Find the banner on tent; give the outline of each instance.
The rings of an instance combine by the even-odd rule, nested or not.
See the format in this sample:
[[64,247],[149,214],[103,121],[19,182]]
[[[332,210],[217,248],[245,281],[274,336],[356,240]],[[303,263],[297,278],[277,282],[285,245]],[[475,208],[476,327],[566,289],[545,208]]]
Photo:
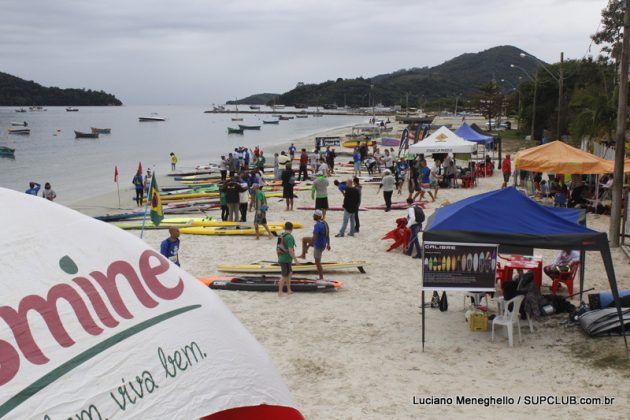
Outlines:
[[458,243],[436,242],[425,241],[423,245],[423,289],[428,291],[435,290],[488,291],[495,291],[495,279],[498,244],[490,244]]
[[316,137],[315,140],[315,147],[325,147],[330,146],[332,147],[341,145],[341,138],[339,137]]

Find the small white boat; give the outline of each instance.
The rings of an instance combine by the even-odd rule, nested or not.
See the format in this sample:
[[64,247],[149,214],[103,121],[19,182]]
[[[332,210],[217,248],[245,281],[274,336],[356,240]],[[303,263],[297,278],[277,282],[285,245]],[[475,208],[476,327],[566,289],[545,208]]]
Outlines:
[[22,108],[15,109],[15,112],[24,113],[28,111],[26,109],[22,107]]
[[28,108],[30,109],[28,110],[36,112],[47,111],[47,109],[42,107],[43,106],[32,106]]
[[25,121],[21,122],[11,122],[11,126],[21,126],[25,127],[28,126],[28,123]]
[[256,105],[251,105],[248,107],[252,110],[260,110],[260,106]]
[[79,110],[78,108],[72,107],[67,107],[66,110],[68,112],[78,112]]
[[139,121],[142,122],[161,121],[166,121],[166,118],[158,115],[158,114],[153,113],[148,116],[143,116],[139,117]]

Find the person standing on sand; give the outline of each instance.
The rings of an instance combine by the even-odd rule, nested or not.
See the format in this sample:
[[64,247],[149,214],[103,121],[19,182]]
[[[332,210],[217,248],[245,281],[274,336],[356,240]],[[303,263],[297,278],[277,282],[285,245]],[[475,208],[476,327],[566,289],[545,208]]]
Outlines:
[[389,212],[391,209],[392,201],[392,197],[394,189],[396,182],[395,177],[391,175],[390,169],[386,169],[380,185],[379,186],[377,193],[380,192],[381,188],[383,189],[384,200],[386,205],[385,212]]
[[174,171],[176,170],[176,165],[178,160],[176,156],[173,152],[170,153],[171,161],[171,170]]
[[286,201],[286,207],[285,211],[293,211],[294,195],[294,190],[295,180],[294,171],[291,169],[283,171],[282,176],[283,197]]
[[291,286],[292,262],[298,263],[294,250],[295,246],[295,240],[292,235],[293,225],[291,222],[286,222],[284,226],[284,231],[278,238],[276,248],[279,263],[281,270],[281,276],[278,287],[278,295],[282,297],[284,287],[287,286],[287,294],[292,294]]
[[314,258],[320,280],[323,280],[323,269],[321,263],[322,255],[325,249],[330,251],[329,225],[326,222],[322,220],[322,212],[319,210],[315,210],[313,217],[315,223],[312,237],[306,237],[302,239],[302,255],[298,258],[305,259],[310,246],[314,248]]
[[503,177],[504,181],[502,185],[502,188],[506,188],[510,178],[512,170],[511,169],[510,153],[507,153],[502,163],[502,169]]
[[[359,198],[358,199],[358,208],[361,206],[362,194],[362,186],[360,185],[360,181],[358,177],[354,177],[353,180],[353,184],[354,188],[358,191]],[[357,210],[354,215],[355,215],[355,233],[358,233],[360,228],[359,210],[357,209]]]
[[296,148],[294,144],[295,143],[291,143],[290,147],[288,148],[290,159],[293,160],[295,156]]
[[358,147],[355,147],[353,155],[353,168],[354,166],[353,176],[361,176],[361,155]]
[[260,151],[260,155],[258,158],[256,162],[256,167],[260,172],[261,174],[264,173],[264,167],[266,162],[266,158],[265,158],[262,150]]
[[419,206],[415,205],[412,199],[408,198],[407,202],[409,206],[407,212],[407,220],[408,218],[407,226],[411,231],[409,247],[406,252],[406,255],[411,256],[415,245],[416,250],[416,256],[412,258],[421,258],[421,250],[419,240],[419,233],[422,228],[422,224],[425,219],[424,211]]
[[221,181],[225,183],[227,176],[228,164],[226,159],[225,156],[221,156],[221,160],[219,164],[219,169],[221,176]]
[[343,207],[344,209],[342,226],[336,237],[343,237],[349,221],[350,225],[350,230],[348,236],[354,236],[356,223],[355,214],[358,210],[359,206],[360,194],[358,190],[353,185],[353,180],[349,179],[346,183],[347,186],[344,195]]
[[259,184],[253,184],[252,189],[255,195],[255,207],[254,226],[255,230],[256,240],[259,240],[259,226],[262,225],[265,229],[269,236],[269,240],[273,236],[269,228],[267,223],[266,214],[268,207],[266,197]]
[[223,187],[226,197],[226,201],[228,209],[228,221],[238,222],[238,218],[240,197],[240,193],[243,189],[240,184],[240,177],[236,176],[231,179],[231,182],[226,183]]
[[136,174],[132,180],[132,184],[135,186],[136,198],[136,202],[138,207],[142,206],[143,199],[143,195],[144,187],[142,174],[139,169]]
[[437,188],[435,194],[431,190],[432,187],[431,182],[431,170],[428,166],[426,160],[422,160],[420,163],[421,167],[420,172],[420,179],[421,177],[420,183],[421,187],[420,198],[419,200],[423,200],[425,192],[428,193],[434,203],[437,195]]
[[300,158],[299,169],[298,177],[298,181],[307,181],[308,179],[308,174],[307,167],[309,159],[309,157],[306,151],[307,150],[303,148],[301,152]]
[[177,227],[169,227],[169,237],[162,242],[160,248],[160,253],[172,262],[178,266],[180,266],[179,258],[178,254],[180,247],[180,239],[179,241],[180,232]]
[[34,182],[30,182],[29,185],[29,189],[26,190],[25,193],[28,194],[37,196],[41,186],[39,183]]
[[329,185],[329,180],[320,173],[317,173],[316,178],[312,185],[311,196],[315,201],[315,209],[321,210],[323,214],[323,219],[325,219],[327,210],[329,206],[328,203],[327,189]]
[[240,222],[247,222],[247,216],[249,201],[250,197],[249,196],[248,183],[242,179],[240,185],[242,189],[239,195],[239,204],[240,218]]
[[56,194],[54,190],[52,190],[51,185],[48,181],[47,183],[46,181],[44,190],[42,193],[42,197],[50,201],[54,201],[55,197],[56,199]]

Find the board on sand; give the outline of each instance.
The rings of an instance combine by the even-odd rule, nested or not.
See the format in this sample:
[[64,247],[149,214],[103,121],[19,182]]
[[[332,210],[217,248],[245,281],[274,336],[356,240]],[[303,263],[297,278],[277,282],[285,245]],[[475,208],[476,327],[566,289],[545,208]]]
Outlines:
[[[253,225],[249,224],[250,225],[236,226],[204,227],[205,226],[187,227],[180,228],[180,233],[184,234],[207,235],[255,235],[255,229]],[[276,234],[284,229],[283,225],[268,225],[269,229],[273,234],[278,235]],[[266,235],[266,230],[260,225],[259,230],[260,235]]]
[[[296,208],[299,210],[315,210],[315,206],[300,206]],[[344,211],[343,207],[332,206],[334,207],[328,207],[327,211]],[[367,211],[367,208],[361,207],[360,206],[359,211]]]
[[[261,262],[244,265],[222,265],[218,266],[218,271],[222,272],[239,273],[279,274],[281,271],[279,263],[271,261],[261,261]],[[344,269],[357,268],[361,273],[365,273],[364,267],[368,263],[365,261],[348,261],[346,262],[322,262],[322,267],[324,271],[332,271],[340,269]],[[317,268],[314,262],[309,262],[305,263],[297,264],[292,265],[292,272],[316,272]]]
[[[268,291],[278,291],[278,283],[281,277],[270,277],[263,275],[261,276],[244,276],[240,277],[224,276],[219,276],[199,277],[198,279],[208,286],[213,289],[247,291],[257,291],[261,292]],[[342,287],[342,283],[337,281],[301,278],[292,278],[291,283],[292,291],[299,292],[320,292],[335,291]]]

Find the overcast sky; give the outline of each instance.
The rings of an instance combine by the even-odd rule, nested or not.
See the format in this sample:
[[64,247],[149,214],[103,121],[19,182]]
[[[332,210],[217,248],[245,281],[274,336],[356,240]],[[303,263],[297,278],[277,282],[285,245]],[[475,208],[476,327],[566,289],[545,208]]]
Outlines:
[[606,0],[298,0],[3,0],[0,12],[0,71],[50,86],[101,89],[114,94],[126,104],[209,104],[263,92],[281,93],[294,88],[297,82],[314,83],[337,78],[368,77],[402,68],[434,66],[465,52],[476,52],[500,45],[514,45],[548,62],[558,61],[560,50],[569,58],[582,58],[587,52],[590,42],[589,35],[596,31]]

